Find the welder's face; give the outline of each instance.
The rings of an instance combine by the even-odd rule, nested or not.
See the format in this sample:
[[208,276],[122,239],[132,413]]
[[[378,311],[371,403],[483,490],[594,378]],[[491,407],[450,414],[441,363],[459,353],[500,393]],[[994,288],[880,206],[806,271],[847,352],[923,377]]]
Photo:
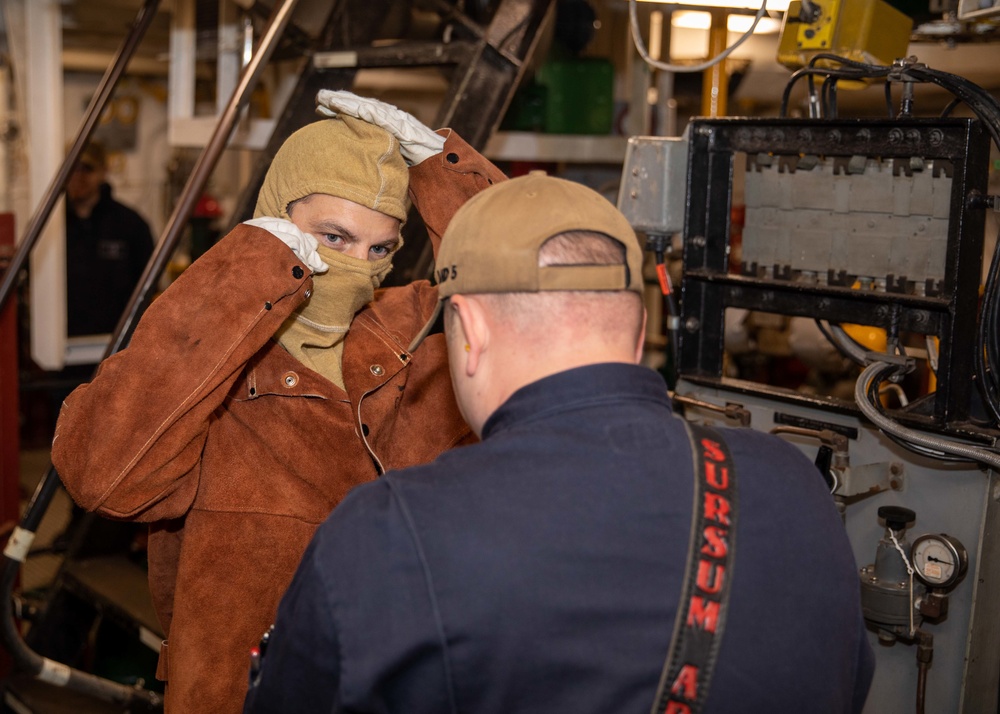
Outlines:
[[399,244],[400,220],[348,200],[326,194],[313,194],[290,205],[289,218],[302,231],[313,235],[322,245],[360,260],[379,260],[391,254]]

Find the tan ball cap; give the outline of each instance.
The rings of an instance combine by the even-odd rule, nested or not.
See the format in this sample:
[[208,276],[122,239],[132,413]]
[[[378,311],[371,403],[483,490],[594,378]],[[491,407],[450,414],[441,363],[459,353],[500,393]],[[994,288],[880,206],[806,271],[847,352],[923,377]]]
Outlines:
[[[475,195],[457,211],[444,234],[436,262],[436,271],[440,300],[434,314],[410,345],[411,353],[431,330],[446,299],[455,294],[502,293],[551,291],[643,291],[642,267],[643,255],[635,233],[623,215],[602,195],[579,183],[542,175],[528,175],[497,184]],[[549,238],[570,231],[590,231],[604,234],[624,245],[626,254],[625,265],[561,265],[538,266],[538,251]]]

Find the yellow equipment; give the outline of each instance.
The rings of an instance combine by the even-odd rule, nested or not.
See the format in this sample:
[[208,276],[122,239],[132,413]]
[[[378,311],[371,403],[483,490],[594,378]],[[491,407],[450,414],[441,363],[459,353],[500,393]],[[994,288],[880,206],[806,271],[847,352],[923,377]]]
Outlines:
[[[906,55],[913,19],[881,0],[792,0],[785,15],[780,36],[777,61],[791,69],[797,69],[807,65],[816,54],[831,53],[867,64],[891,65],[893,61]],[[823,60],[816,63],[824,67]]]

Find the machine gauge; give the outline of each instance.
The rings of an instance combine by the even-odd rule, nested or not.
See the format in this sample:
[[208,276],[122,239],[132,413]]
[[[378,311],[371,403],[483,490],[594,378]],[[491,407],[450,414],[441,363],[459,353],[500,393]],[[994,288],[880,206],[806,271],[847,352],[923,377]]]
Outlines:
[[965,573],[968,565],[968,553],[960,541],[946,534],[926,534],[914,539],[911,550],[911,558],[918,577],[931,588],[948,588],[957,583]]

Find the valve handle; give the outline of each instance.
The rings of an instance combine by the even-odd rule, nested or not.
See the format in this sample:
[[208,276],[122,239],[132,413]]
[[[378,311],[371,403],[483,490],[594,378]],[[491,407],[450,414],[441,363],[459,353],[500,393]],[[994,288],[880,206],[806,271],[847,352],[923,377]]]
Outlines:
[[907,525],[915,521],[916,516],[914,511],[905,507],[895,506],[880,506],[877,512],[878,517],[885,520],[886,527],[894,531],[900,531],[905,529]]

